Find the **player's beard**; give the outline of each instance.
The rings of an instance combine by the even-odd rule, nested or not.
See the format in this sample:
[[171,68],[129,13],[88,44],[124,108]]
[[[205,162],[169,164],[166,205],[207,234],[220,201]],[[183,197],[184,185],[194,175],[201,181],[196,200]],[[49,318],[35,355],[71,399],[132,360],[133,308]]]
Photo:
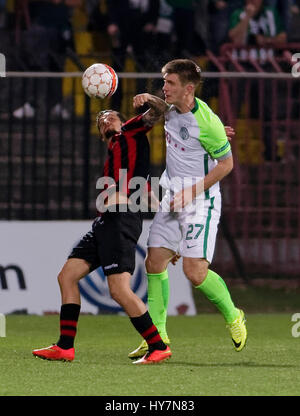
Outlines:
[[118,133],[116,130],[112,129],[113,130],[107,130],[104,135],[107,140],[108,140],[116,134]]

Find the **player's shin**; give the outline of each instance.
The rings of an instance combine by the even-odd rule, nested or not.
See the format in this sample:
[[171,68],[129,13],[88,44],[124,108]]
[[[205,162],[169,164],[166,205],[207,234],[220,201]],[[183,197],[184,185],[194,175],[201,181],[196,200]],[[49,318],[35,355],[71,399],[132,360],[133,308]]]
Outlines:
[[231,296],[225,283],[223,279],[216,273],[209,269],[207,275],[205,279],[200,285],[196,286],[196,289],[199,289],[207,298],[210,301],[216,306],[223,316],[227,324],[228,323],[232,323],[239,315],[239,310],[235,306],[231,298]]
[[163,342],[160,336],[156,327],[153,322],[147,310],[143,315],[136,317],[129,317],[132,323],[135,328],[141,335],[144,338],[148,345],[149,351],[158,350],[165,350],[166,346]]
[[65,349],[74,348],[74,342],[77,330],[77,324],[79,316],[80,310],[80,305],[71,303],[69,304],[64,304],[61,306],[60,319],[60,336],[59,340],[57,344],[60,348]]
[[164,340],[168,339],[166,328],[167,311],[168,307],[169,299],[169,285],[168,272],[166,269],[164,272],[156,274],[151,273],[147,273],[148,281],[148,298],[149,312],[151,317],[161,336]]

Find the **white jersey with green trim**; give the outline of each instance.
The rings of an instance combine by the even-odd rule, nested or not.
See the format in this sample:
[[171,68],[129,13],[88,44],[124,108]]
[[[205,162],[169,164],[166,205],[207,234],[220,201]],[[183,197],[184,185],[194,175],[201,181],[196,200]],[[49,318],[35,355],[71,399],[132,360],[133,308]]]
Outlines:
[[[182,113],[178,112],[175,106],[171,106],[169,110],[165,115],[166,155],[166,168],[160,180],[160,185],[164,188],[176,192],[183,188],[189,186],[202,178],[217,165],[217,160],[225,159],[231,155],[231,147],[228,141],[224,127],[218,116],[212,111],[206,103],[195,97],[195,107],[190,111],[186,113]],[[219,181],[203,194],[206,199],[216,195],[219,191]]]

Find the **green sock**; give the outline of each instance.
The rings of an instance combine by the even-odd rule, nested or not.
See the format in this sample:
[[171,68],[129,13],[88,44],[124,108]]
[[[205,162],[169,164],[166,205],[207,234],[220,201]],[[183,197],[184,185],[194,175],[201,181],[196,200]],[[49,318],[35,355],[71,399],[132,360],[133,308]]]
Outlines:
[[148,298],[149,312],[154,324],[157,328],[162,338],[167,337],[166,326],[167,313],[169,298],[169,285],[168,272],[166,269],[163,273],[155,274],[147,273],[148,281]]
[[232,323],[238,316],[239,312],[232,301],[230,294],[226,285],[223,279],[216,273],[209,269],[205,280],[199,285],[195,287],[200,290],[219,310],[222,314],[224,318],[227,323]]

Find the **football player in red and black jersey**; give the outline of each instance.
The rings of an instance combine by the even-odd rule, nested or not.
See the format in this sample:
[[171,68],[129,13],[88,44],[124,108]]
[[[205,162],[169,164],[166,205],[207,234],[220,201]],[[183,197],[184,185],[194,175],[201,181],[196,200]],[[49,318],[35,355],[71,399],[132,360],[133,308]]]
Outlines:
[[72,251],[58,276],[62,300],[60,315],[60,337],[56,344],[46,348],[33,350],[33,355],[37,357],[52,360],[62,360],[71,361],[75,358],[74,342],[80,310],[80,294],[78,284],[79,280],[101,265],[108,280],[108,284],[111,296],[126,312],[135,328],[147,342],[149,347],[149,353],[133,363],[140,364],[149,364],[165,360],[171,356],[170,348],[162,340],[143,302],[132,290],[130,286],[130,279],[135,267],[135,255],[136,245],[142,230],[142,217],[140,211],[130,210],[130,196],[132,192],[129,185],[130,180],[135,177],[149,178],[150,162],[150,153],[149,144],[146,134],[167,110],[168,106],[163,100],[149,94],[142,94],[134,97],[134,107],[141,107],[147,102],[150,108],[145,112],[125,122],[121,114],[112,110],[101,111],[97,117],[97,125],[99,130],[100,138],[106,142],[108,149],[107,156],[104,166],[103,176],[111,179],[111,185],[105,188],[100,196],[103,203],[98,217],[94,220],[91,231],[86,234]]

